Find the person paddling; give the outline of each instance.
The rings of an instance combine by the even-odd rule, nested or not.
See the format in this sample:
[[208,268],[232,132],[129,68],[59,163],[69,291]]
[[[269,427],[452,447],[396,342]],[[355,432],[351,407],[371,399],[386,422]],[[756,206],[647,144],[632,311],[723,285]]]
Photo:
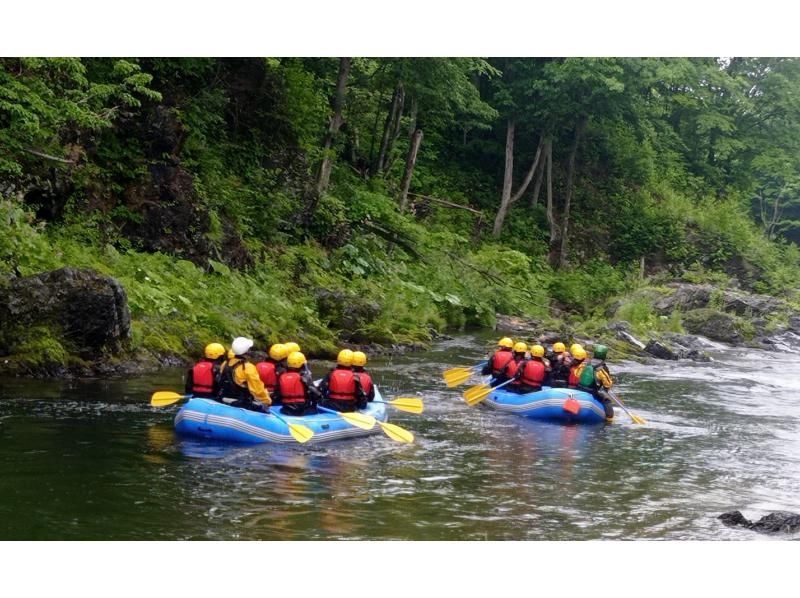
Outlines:
[[[521,362],[514,377],[516,382],[518,382],[516,391],[522,394],[539,391],[545,382],[547,375],[547,369],[548,365],[544,358],[544,347],[540,345],[534,345],[530,350],[531,358]],[[508,385],[512,387],[515,383]]]
[[550,362],[551,369],[550,376],[550,385],[553,387],[566,387],[568,383],[570,366],[572,361],[572,357],[566,350],[566,346],[561,342],[556,342],[553,346],[551,353],[548,357]]
[[584,365],[580,374],[577,388],[590,393],[599,401],[603,404],[607,422],[611,422],[614,417],[614,411],[612,402],[609,392],[613,385],[613,380],[605,360],[607,356],[608,349],[605,345],[599,344],[593,348],[593,358]]
[[256,368],[262,381],[271,397],[273,405],[280,405],[280,395],[277,384],[279,376],[286,368],[285,360],[289,354],[285,345],[278,343],[272,345],[269,350],[269,355],[266,360],[256,364]]
[[569,371],[567,387],[571,388],[577,388],[583,363],[587,356],[585,349],[579,344],[573,344],[570,348],[570,352],[572,359]]
[[316,405],[320,397],[320,393],[314,384],[310,369],[306,367],[307,363],[304,353],[295,351],[287,356],[287,370],[281,374],[278,380],[278,387],[282,402],[281,412],[293,416],[300,416],[317,413]]
[[506,380],[513,379],[505,388],[512,392],[521,393],[521,383],[517,375],[518,370],[525,360],[528,347],[526,343],[518,342],[513,345],[513,358],[503,369],[502,374]]
[[366,406],[367,401],[362,389],[359,378],[352,369],[353,359],[353,352],[347,348],[339,352],[337,356],[337,365],[320,382],[319,388],[323,398],[321,402],[323,406],[342,412],[352,412]]
[[506,366],[512,361],[514,357],[512,349],[513,345],[512,339],[508,337],[504,337],[498,341],[499,349],[488,359],[486,364],[481,371],[481,375],[492,375],[491,385],[495,386],[507,380],[503,372]]
[[249,353],[254,343],[250,338],[238,337],[233,340],[231,350],[234,356],[221,366],[219,400],[236,407],[267,412],[271,403],[271,399],[267,390],[261,380],[257,369],[249,360]]
[[355,351],[353,354],[353,371],[356,373],[365,396],[368,402],[372,402],[375,397],[375,388],[370,374],[364,369],[367,362],[367,357],[365,353],[360,351]]
[[185,394],[198,398],[216,398],[219,390],[219,378],[220,368],[225,358],[225,347],[219,343],[210,343],[205,347],[204,357],[188,370],[186,377]]

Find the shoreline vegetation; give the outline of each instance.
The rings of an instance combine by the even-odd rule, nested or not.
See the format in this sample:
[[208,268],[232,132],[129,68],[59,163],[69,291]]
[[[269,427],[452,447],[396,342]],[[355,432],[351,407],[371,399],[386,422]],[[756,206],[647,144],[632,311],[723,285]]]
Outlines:
[[800,90],[800,64],[794,59],[154,59],[1,59],[0,68],[0,375],[60,376],[117,375],[191,362],[208,342],[249,335],[259,348],[294,338],[311,357],[332,357],[341,346],[364,347],[371,353],[421,349],[449,331],[485,328],[594,340],[611,346],[610,358],[704,358],[702,337],[729,344],[769,348],[800,332],[799,202],[794,199],[800,168],[800,109],[789,100]]

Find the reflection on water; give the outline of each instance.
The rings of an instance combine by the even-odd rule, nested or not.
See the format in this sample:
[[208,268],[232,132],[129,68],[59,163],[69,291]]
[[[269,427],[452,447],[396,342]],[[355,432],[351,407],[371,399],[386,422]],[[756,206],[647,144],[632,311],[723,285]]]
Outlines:
[[447,389],[440,379],[443,368],[481,361],[494,336],[464,335],[438,344],[433,351],[371,362],[374,375],[388,397],[417,393],[425,397],[427,411],[421,416],[394,411],[391,420],[416,433],[414,445],[399,444],[382,435],[319,445],[230,445],[176,437],[172,423],[176,407],[158,410],[146,405],[154,388],[180,390],[180,370],[123,381],[4,381],[0,397],[0,474],[5,491],[0,494],[0,539],[533,539],[763,539],[745,530],[724,528],[714,517],[725,510],[740,509],[753,520],[770,510],[800,510],[799,368],[792,354],[734,350],[717,350],[714,363],[663,363],[656,366],[610,362],[626,406],[649,423],[635,426],[621,410],[612,425],[568,426],[533,421],[479,407],[469,409],[460,399],[461,388]]

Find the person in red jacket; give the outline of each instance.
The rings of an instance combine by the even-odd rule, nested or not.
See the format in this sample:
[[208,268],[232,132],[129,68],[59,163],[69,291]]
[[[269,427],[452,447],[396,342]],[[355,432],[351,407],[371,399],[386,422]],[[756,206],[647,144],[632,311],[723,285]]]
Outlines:
[[[549,364],[544,358],[545,351],[543,346],[539,345],[535,345],[530,350],[531,358],[520,363],[515,375],[515,381],[519,382],[515,390],[521,394],[532,392],[539,391],[546,380],[549,368]],[[513,386],[513,383],[508,386]]]
[[314,384],[310,370],[306,366],[306,358],[302,352],[293,352],[287,356],[287,370],[280,374],[277,383],[277,390],[281,398],[281,412],[288,415],[300,416],[317,413],[316,405],[319,401],[320,393]]
[[280,395],[277,391],[277,384],[279,376],[286,369],[285,365],[285,361],[289,353],[286,346],[278,343],[271,346],[269,352],[269,357],[264,361],[257,363],[256,366],[259,376],[270,394],[273,405],[280,405]]
[[367,405],[367,401],[362,390],[359,377],[352,369],[353,359],[353,352],[347,348],[340,351],[337,357],[337,366],[326,375],[320,383],[319,387],[322,397],[321,405],[342,412],[352,412]]
[[511,338],[505,337],[498,341],[499,348],[488,360],[486,364],[481,371],[481,375],[492,375],[491,385],[495,386],[507,380],[503,372],[506,366],[513,360],[514,356],[512,349],[514,344]]
[[359,378],[360,384],[368,402],[374,401],[375,395],[375,390],[373,382],[369,373],[364,369],[367,362],[367,358],[366,354],[360,351],[355,351],[353,354],[353,370]]
[[517,373],[521,366],[525,361],[528,348],[525,342],[516,342],[513,348],[513,359],[505,367],[502,372],[505,380],[513,380],[505,388],[513,392],[520,392],[520,388],[521,382],[516,377]]
[[210,343],[205,347],[204,357],[188,370],[186,378],[185,394],[200,398],[209,398],[216,399],[219,388],[219,377],[220,367],[225,358],[226,351],[223,345],[219,343]]

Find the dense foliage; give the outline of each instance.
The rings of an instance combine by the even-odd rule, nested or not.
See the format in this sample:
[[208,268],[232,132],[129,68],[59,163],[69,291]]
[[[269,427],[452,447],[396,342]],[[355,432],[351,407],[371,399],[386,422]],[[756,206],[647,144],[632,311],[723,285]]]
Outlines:
[[1,59],[0,67],[0,273],[23,276],[63,265],[88,266],[117,277],[127,289],[134,318],[134,347],[160,355],[193,352],[209,339],[250,333],[263,343],[294,335],[315,351],[332,351],[338,342],[419,343],[445,327],[492,324],[496,313],[548,317],[557,309],[584,315],[614,295],[641,284],[641,274],[697,279],[721,273],[756,291],[788,296],[800,281],[800,201],[800,62],[794,59],[521,58]]

